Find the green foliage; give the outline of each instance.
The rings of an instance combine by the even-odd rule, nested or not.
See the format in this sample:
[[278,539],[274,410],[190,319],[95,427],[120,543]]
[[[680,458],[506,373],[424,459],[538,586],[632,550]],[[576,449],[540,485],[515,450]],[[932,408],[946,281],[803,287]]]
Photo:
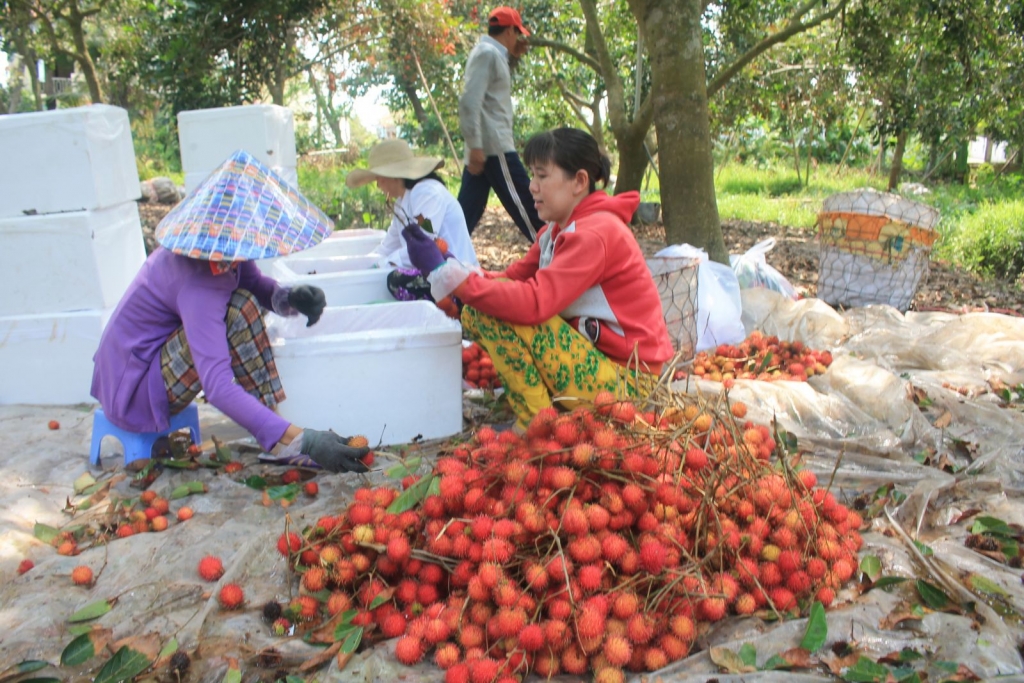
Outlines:
[[344,184],[347,173],[355,164],[346,165],[336,160],[313,161],[308,158],[302,158],[298,166],[299,186],[303,194],[335,221],[336,230],[359,226],[386,229],[390,223],[391,215],[382,192],[372,183],[356,189],[349,188]]
[[949,226],[951,230],[939,247],[939,254],[960,264],[970,271],[983,274],[1018,279],[1024,272],[1024,198],[1000,202],[985,201],[973,211],[962,216],[960,220]]

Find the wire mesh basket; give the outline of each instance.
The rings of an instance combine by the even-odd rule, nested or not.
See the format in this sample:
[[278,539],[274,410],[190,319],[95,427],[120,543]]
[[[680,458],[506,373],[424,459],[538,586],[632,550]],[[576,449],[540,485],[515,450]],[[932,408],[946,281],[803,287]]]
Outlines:
[[690,360],[695,356],[697,339],[697,303],[699,259],[684,257],[651,257],[646,261],[657,286],[668,331],[679,360]]
[[866,188],[833,195],[825,200],[817,221],[820,249],[817,297],[833,306],[853,307],[874,304],[888,304],[903,312],[909,309],[917,289],[927,276],[931,249],[939,235],[934,228],[938,221],[939,213],[936,209],[892,194]]

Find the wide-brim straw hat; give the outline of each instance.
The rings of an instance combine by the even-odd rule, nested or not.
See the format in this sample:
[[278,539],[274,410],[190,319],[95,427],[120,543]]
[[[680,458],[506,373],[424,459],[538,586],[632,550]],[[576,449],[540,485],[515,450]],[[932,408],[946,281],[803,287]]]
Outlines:
[[316,245],[334,230],[334,224],[321,210],[277,174],[243,150],[238,150],[164,217],[155,230],[155,237],[162,246],[178,254],[201,260],[234,262],[270,258],[294,253]]
[[346,178],[346,185],[351,188],[357,188],[374,181],[379,177],[415,180],[427,176],[444,164],[443,158],[435,157],[416,157],[406,141],[399,139],[382,141],[371,149],[368,156],[368,169],[353,169]]

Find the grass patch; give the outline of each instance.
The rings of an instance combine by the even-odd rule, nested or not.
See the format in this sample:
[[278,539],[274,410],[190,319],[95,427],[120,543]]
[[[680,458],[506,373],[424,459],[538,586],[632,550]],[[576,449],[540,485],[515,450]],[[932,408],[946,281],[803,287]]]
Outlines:
[[969,212],[963,212],[957,220],[946,220],[946,232],[938,247],[938,255],[960,265],[970,271],[989,276],[1019,279],[1024,271],[1024,199],[996,201],[986,201]]

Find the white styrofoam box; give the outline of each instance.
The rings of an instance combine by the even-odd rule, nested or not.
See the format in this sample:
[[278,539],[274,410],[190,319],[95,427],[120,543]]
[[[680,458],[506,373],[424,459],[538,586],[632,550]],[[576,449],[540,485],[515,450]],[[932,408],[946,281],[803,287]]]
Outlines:
[[124,109],[107,105],[92,105],[78,108],[0,116],[0,208],[0,218],[104,208],[140,198],[140,187],[128,115]]
[[264,273],[273,277],[287,277],[293,273],[287,271],[282,274],[278,266],[283,263],[309,259],[331,258],[357,256],[366,256],[383,241],[386,231],[366,228],[336,231],[316,246],[287,256],[257,260],[256,265]]
[[323,290],[329,306],[347,306],[395,301],[387,287],[387,278],[391,268],[372,268],[375,257],[340,257],[324,259],[281,260],[270,274],[285,286],[304,284],[316,286]]
[[208,173],[218,167],[235,151],[243,149],[268,167],[296,168],[297,162],[293,117],[291,110],[285,107],[269,104],[259,104],[178,112],[179,139],[183,171]]
[[277,407],[281,416],[300,426],[316,429],[331,429],[343,435],[364,434],[374,445],[379,438],[383,444],[407,443],[419,435],[427,439],[446,437],[462,431],[461,326],[430,302],[418,301],[365,306],[327,307],[317,325],[306,328],[304,316],[285,318],[269,315],[269,329],[275,360],[288,399]]
[[[187,195],[199,185],[214,171],[219,167],[215,167],[199,171],[187,172],[184,176],[184,188]],[[296,167],[272,167],[270,168],[295,189],[299,189],[297,171]],[[221,161],[227,159],[226,155]]]
[[0,317],[0,365],[3,369],[3,380],[0,384],[0,404],[56,404],[63,405],[95,401],[90,395],[93,367],[93,356],[97,349],[102,331],[110,316],[112,309],[53,314]]
[[136,202],[128,202],[112,208],[36,216],[0,219],[0,316],[52,313],[89,309],[111,308],[115,306],[146,259],[144,241]]

